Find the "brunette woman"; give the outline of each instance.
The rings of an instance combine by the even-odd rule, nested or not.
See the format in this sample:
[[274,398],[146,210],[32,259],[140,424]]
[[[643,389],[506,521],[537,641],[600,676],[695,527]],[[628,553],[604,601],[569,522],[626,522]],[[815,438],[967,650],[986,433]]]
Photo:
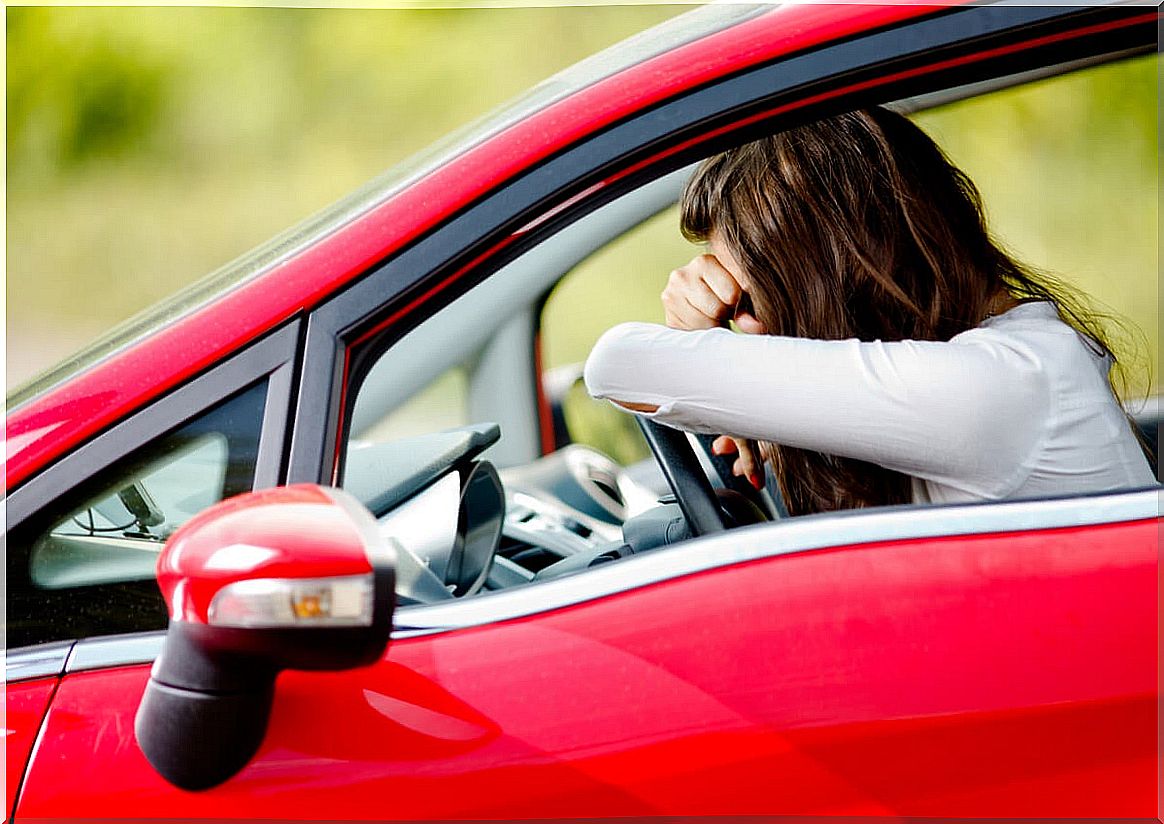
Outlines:
[[[745,439],[758,440],[792,514],[908,502],[946,502],[1060,495],[1154,485],[1147,460],[1111,388],[1113,357],[1098,325],[1068,299],[1007,255],[988,235],[977,190],[922,130],[892,111],[874,107],[801,126],[713,157],[702,165],[683,192],[681,226],[688,239],[708,243],[709,251],[672,273],[663,296],[667,327],[626,323],[607,332],[597,343],[585,368],[590,392],[684,430],[734,435],[716,440],[717,452],[739,451],[735,469],[759,485],[763,466]],[[743,335],[724,328],[731,319]]]

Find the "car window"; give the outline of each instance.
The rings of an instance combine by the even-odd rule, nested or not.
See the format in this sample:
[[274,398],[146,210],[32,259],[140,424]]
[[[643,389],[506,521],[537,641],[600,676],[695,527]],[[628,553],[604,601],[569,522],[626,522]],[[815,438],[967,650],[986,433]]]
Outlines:
[[156,559],[165,540],[182,524],[214,502],[252,489],[266,389],[265,381],[246,389],[195,419],[144,446],[59,501],[51,510],[32,517],[10,537],[8,549],[8,645],[14,646],[122,632],[161,629],[166,625],[165,609],[154,578]]
[[[660,295],[669,273],[702,250],[681,238],[675,204],[685,171],[647,197],[641,191],[664,182],[664,177],[624,195],[541,241],[381,351],[355,398],[350,446],[374,433],[384,450],[346,450],[345,478],[406,549],[415,549],[423,567],[431,534],[411,540],[407,531],[423,521],[393,522],[392,508],[420,490],[438,488],[433,467],[455,442],[468,443],[487,430],[423,442],[409,436],[439,433],[453,422],[489,428],[504,441],[527,434],[511,422],[524,414],[541,433],[541,452],[513,450],[495,461],[505,496],[504,520],[486,590],[533,582],[625,557],[631,541],[666,530],[669,512],[625,530],[629,520],[659,512],[658,499],[669,491],[632,417],[589,397],[580,380],[582,364],[601,333],[624,320],[662,321]],[[1154,57],[1092,68],[985,94],[913,115],[981,187],[992,232],[1035,269],[1050,271],[1145,331],[1158,326],[1155,304],[1142,298],[1144,283],[1154,286],[1157,255],[1149,228],[1155,221],[1155,160],[1135,137],[1142,124],[1140,114],[1104,110],[1103,95],[1080,85],[1126,86],[1141,97],[1156,66]],[[407,472],[410,460],[430,474],[387,490],[376,487],[386,476]],[[1141,238],[1120,244],[1129,232],[1120,198],[1133,199]],[[980,136],[980,121],[993,118],[1012,123],[1016,135]],[[540,398],[530,406],[529,364],[540,366]],[[1127,145],[1130,157],[1116,161],[1104,157],[1097,145]],[[1036,161],[1046,141],[1054,158],[1054,185],[1044,182],[1051,171]],[[502,418],[480,413],[505,407],[520,412],[498,428],[491,425]],[[1072,113],[1064,101],[1087,94],[1091,107]],[[521,325],[532,310],[536,337]],[[1127,283],[1112,285],[1102,272],[1116,273]],[[403,505],[411,517],[424,508]],[[496,451],[472,454],[489,461]],[[391,424],[399,415],[409,426]]]
[[[632,226],[658,211],[658,194],[638,191],[619,202],[556,233],[432,315],[374,356],[355,391],[340,483],[367,506],[401,548],[417,557],[417,569],[402,577],[406,588],[433,572],[457,567],[444,556],[476,546],[481,523],[500,529],[482,591],[532,582],[538,574],[569,556],[593,556],[622,545],[621,527],[626,519],[655,506],[659,494],[626,473],[624,465],[647,457],[647,450],[628,415],[627,442],[603,444],[597,450],[580,443],[554,452],[544,440],[547,421],[539,415],[534,329],[543,297],[562,276],[617,234],[623,208],[633,212]],[[451,505],[471,500],[476,479],[480,490],[494,488],[486,481],[495,469],[503,501],[484,495],[460,514]],[[435,580],[422,597],[441,599],[451,582]],[[566,392],[586,394],[574,376],[567,379]],[[673,196],[678,177],[664,186]],[[583,314],[589,310],[579,302],[574,308]],[[666,220],[653,221],[665,230]],[[469,423],[461,432],[449,431]]]

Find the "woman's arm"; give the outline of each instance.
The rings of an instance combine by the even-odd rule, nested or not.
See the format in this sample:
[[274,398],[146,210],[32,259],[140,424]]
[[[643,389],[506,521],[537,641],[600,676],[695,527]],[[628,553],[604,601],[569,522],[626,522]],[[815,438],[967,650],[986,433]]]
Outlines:
[[1046,375],[1035,357],[985,330],[975,330],[949,342],[893,342],[825,341],[758,335],[738,335],[724,329],[681,331],[650,324],[623,324],[607,332],[597,343],[586,365],[585,376],[591,395],[638,406],[662,422],[694,432],[724,433],[864,460],[986,497],[1005,495],[1025,478],[1030,457],[1042,437],[1050,401]]

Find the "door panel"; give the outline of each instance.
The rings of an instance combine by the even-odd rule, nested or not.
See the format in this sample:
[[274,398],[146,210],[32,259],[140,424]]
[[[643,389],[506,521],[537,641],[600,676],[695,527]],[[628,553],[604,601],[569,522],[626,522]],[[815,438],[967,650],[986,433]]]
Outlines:
[[[30,817],[104,816],[428,819],[694,814],[888,814],[926,816],[1149,817],[1156,807],[1157,575],[1158,520],[1077,529],[911,541],[785,555],[708,571],[581,605],[506,623],[396,641],[380,664],[346,673],[281,675],[270,730],[254,762],[219,788],[193,795],[170,788],[148,766],[132,740],[133,717],[148,667],[66,675],[50,712],[47,733],[21,799],[20,813]],[[77,773],[78,758],[102,768]]]
[[4,729],[6,770],[5,819],[13,809],[24,771],[58,679],[53,677],[5,685]]

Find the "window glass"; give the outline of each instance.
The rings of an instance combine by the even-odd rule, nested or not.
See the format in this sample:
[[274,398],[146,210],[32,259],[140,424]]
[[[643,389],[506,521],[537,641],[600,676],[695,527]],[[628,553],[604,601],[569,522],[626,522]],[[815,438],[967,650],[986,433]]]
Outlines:
[[156,559],[166,539],[181,525],[214,502],[252,489],[266,389],[264,381],[134,452],[23,525],[11,537],[8,549],[8,644],[13,646],[121,632],[163,629],[167,615],[155,579]]
[[220,499],[228,462],[227,441],[220,433],[207,433],[184,443],[178,440],[169,454],[157,458],[141,472],[116,478],[115,488],[105,491],[66,517],[33,545],[30,559],[30,574],[34,586],[55,589],[153,577],[158,544],[164,542],[183,522]]

